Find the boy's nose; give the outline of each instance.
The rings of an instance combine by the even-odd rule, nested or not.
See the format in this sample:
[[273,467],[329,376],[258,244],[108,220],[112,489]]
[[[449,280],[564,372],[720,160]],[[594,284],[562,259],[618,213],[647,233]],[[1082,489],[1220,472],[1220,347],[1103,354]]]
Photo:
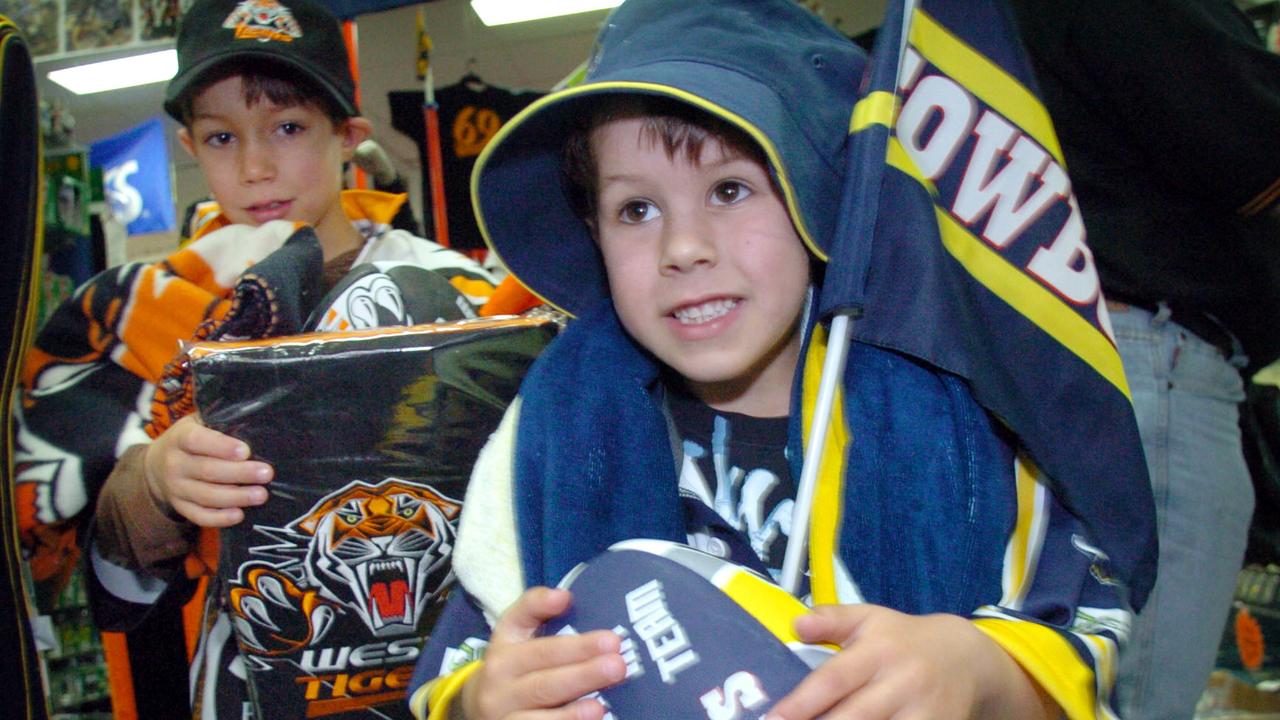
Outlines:
[[265,148],[259,147],[247,142],[242,151],[240,161],[240,171],[242,182],[253,183],[271,179],[275,173],[275,165],[270,153],[266,152]]
[[663,272],[685,272],[700,266],[713,266],[717,259],[716,245],[712,236],[712,229],[707,223],[689,219],[677,219],[668,215],[664,220],[661,268]]

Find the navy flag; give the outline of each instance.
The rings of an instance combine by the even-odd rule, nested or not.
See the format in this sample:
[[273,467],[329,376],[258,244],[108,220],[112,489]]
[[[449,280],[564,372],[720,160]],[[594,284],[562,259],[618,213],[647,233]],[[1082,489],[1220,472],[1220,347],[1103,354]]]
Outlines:
[[1073,511],[1083,518],[1129,590],[1135,608],[1145,600],[1155,571],[1154,520],[1149,483],[1129,393],[1081,217],[1049,115],[1040,101],[1008,9],[1001,2],[919,2],[902,31],[903,1],[892,2],[869,68],[870,83],[852,118],[847,188],[842,213],[846,221],[830,251],[821,311],[861,310],[851,329],[857,340],[908,353],[968,379],[978,400],[1012,428]]
[[[1154,506],[1132,403],[1063,156],[1007,7],[998,0],[891,0],[850,126],[845,195],[820,301],[824,317],[847,315],[852,340],[908,354],[966,379],[975,398],[1015,433],[1021,446],[1019,490],[1023,471],[1039,478],[1086,531],[1076,548],[1110,561],[1111,580],[1128,586],[1130,605],[1140,609],[1154,581],[1156,554]],[[839,506],[828,479],[843,477],[846,445],[857,443],[858,428],[847,427],[838,393],[827,432],[815,493],[815,507]],[[840,572],[829,567],[840,522],[815,515],[810,555],[815,598],[841,595],[825,585]],[[825,332],[819,327],[805,364],[805,405],[814,403]],[[1108,691],[1100,655],[1090,646],[1099,675],[1098,700]],[[832,325],[833,354],[838,346],[843,320]]]

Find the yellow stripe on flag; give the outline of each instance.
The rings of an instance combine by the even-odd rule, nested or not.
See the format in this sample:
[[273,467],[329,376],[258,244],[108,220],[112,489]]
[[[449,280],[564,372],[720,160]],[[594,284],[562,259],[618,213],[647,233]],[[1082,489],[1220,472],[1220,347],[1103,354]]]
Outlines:
[[[1112,343],[1103,333],[1055,295],[1008,261],[935,204],[935,211],[942,241],[947,250],[979,282],[1079,357],[1112,384],[1131,402],[1130,393],[1118,353]],[[936,199],[938,194],[935,184],[924,177],[896,138],[891,138],[886,155],[887,164],[912,177]]]
[[978,281],[1080,358],[1111,383],[1127,398],[1132,401],[1118,352],[1103,333],[1051,292],[1016,267],[961,225],[942,209],[934,206],[943,244],[951,255]]
[[924,177],[896,136],[890,138],[886,154],[886,164],[898,169],[914,179],[927,190],[931,197],[936,201],[938,193],[935,183]]
[[869,94],[855,105],[850,121],[849,130],[850,134],[874,125],[880,125],[891,128],[895,120],[897,99],[894,94],[884,91],[878,91]]
[[1060,165],[1066,167],[1048,112],[1032,92],[1019,81],[945,28],[925,12],[916,9],[911,25],[909,42],[929,61],[976,96],[1017,125],[1049,152]]
[[[955,220],[934,202],[934,212],[937,216],[943,246],[976,279],[1008,304],[1083,360],[1132,402],[1119,353],[1105,335],[1045,287],[1035,281]],[[937,186],[922,174],[896,137],[891,137],[886,154],[886,163],[915,179],[936,202],[938,195]]]

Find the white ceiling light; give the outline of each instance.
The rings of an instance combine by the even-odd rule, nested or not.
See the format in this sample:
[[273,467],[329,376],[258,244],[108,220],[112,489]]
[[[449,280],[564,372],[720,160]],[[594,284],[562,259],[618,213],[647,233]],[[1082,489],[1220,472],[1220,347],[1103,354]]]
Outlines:
[[88,94],[165,81],[172,78],[177,73],[177,57],[174,48],[156,52],[105,61],[96,62],[48,72],[48,79],[79,95]]
[[616,7],[623,0],[471,0],[471,6],[486,26],[490,26],[521,22]]

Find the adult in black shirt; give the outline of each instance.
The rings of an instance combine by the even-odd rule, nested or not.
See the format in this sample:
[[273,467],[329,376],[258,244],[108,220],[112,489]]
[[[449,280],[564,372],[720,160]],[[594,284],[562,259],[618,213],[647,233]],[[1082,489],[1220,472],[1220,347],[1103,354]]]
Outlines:
[[1242,375],[1280,355],[1280,211],[1280,57],[1265,51],[1250,22],[1227,0],[1011,0],[1046,103],[1054,122],[1081,209],[1137,413],[1157,505],[1161,556],[1156,586],[1123,652],[1116,696],[1122,718],[1190,718],[1212,668],[1242,558],[1253,504],[1252,488],[1241,450],[1236,403],[1243,399]]

